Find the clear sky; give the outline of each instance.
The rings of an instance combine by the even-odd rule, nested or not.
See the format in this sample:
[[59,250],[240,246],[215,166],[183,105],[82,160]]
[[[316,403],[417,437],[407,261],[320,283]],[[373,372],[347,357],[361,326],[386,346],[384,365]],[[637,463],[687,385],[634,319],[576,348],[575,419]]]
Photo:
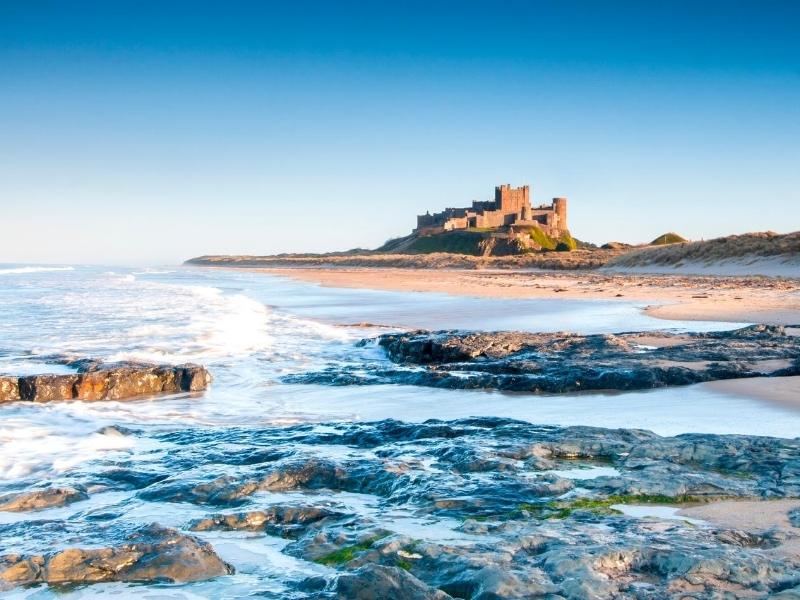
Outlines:
[[0,0],[0,262],[171,263],[204,253],[266,253],[371,247],[412,230],[417,213],[491,198],[496,183],[531,184],[536,204],[560,195],[570,198],[570,227],[574,236],[597,243],[613,240],[643,242],[671,229],[693,239],[756,230],[800,230],[800,1],[526,1],[202,2]]

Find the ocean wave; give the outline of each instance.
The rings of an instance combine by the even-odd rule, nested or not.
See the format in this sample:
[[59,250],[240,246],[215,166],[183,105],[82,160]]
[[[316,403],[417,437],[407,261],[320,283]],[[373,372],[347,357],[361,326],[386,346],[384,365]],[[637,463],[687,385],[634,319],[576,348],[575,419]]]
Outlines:
[[42,272],[61,271],[73,271],[74,267],[70,266],[62,267],[41,267],[30,266],[26,267],[5,268],[0,269],[0,275],[22,274],[26,274]]
[[173,270],[167,270],[151,269],[149,268],[142,271],[134,271],[132,275],[147,275],[166,274],[170,274],[176,272]]

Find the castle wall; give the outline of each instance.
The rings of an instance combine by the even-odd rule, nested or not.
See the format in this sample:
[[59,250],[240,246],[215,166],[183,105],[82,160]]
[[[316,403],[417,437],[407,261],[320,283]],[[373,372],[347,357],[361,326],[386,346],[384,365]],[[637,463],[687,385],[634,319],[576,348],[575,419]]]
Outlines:
[[508,184],[495,187],[495,201],[474,201],[471,208],[447,208],[440,213],[421,215],[417,217],[417,232],[449,231],[474,227],[483,228],[498,228],[510,226],[538,227],[552,237],[558,237],[567,231],[567,199],[562,197],[554,198],[550,206],[532,207],[530,203],[530,187],[511,188]]

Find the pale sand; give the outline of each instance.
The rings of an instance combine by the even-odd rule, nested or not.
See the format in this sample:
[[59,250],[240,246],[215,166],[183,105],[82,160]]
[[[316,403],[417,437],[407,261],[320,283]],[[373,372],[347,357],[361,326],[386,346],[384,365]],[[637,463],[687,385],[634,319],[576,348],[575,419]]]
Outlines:
[[374,268],[260,268],[256,270],[331,287],[447,293],[466,296],[512,298],[606,299],[655,303],[644,310],[651,316],[671,320],[701,320],[779,324],[800,324],[800,280],[755,278],[634,275],[589,272],[495,271]]
[[741,500],[721,501],[685,508],[679,511],[679,515],[708,522],[712,525],[722,528],[741,530],[754,533],[759,533],[771,530],[778,530],[787,533],[786,541],[770,551],[784,555],[800,556],[800,529],[791,525],[788,516],[789,511],[800,507],[800,500],[796,499],[759,500]]
[[731,394],[781,405],[790,409],[800,410],[800,377],[790,377],[762,377],[742,379],[714,381],[700,384],[702,386],[720,393]]

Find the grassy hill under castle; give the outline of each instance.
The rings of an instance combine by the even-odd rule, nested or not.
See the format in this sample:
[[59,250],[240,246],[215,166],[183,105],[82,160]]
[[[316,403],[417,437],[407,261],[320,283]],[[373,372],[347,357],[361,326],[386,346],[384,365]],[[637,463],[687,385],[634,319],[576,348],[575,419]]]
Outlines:
[[477,228],[458,230],[428,235],[412,234],[406,237],[391,239],[374,251],[380,253],[417,254],[448,253],[475,256],[504,256],[526,254],[541,251],[572,251],[580,245],[567,231],[556,238],[550,236],[540,229],[534,227],[526,234],[513,236],[503,232],[497,228]]

